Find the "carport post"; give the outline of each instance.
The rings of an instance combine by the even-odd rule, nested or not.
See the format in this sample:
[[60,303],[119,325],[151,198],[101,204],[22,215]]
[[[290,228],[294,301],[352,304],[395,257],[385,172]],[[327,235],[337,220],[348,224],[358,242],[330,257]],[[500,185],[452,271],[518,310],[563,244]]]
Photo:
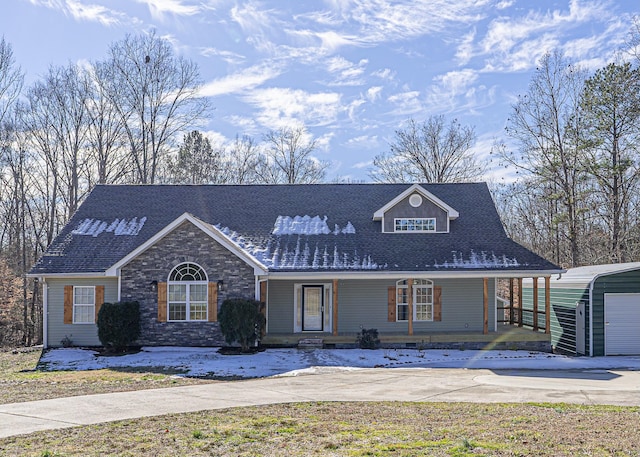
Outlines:
[[533,280],[533,329],[534,331],[538,331],[538,277],[534,277]]
[[551,331],[550,324],[550,316],[551,312],[550,301],[550,277],[546,275],[545,280],[545,333],[549,335]]
[[518,327],[522,327],[523,325],[523,308],[522,304],[523,300],[522,286],[523,282],[522,278],[518,278],[518,306],[519,310],[518,315]]
[[514,324],[514,279],[510,277],[509,282],[509,324],[512,325]]

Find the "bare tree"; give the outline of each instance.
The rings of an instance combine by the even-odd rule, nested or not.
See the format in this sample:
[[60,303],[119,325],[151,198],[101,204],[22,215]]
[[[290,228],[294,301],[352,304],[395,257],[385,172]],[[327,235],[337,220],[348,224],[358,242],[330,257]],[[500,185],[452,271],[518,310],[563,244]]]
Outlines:
[[225,150],[224,158],[225,162],[225,183],[242,184],[253,184],[258,182],[257,170],[261,162],[260,147],[253,138],[247,135],[236,136],[232,145]]
[[542,197],[558,202],[558,226],[566,228],[559,233],[570,243],[570,266],[580,266],[580,214],[584,202],[581,185],[585,178],[582,147],[584,135],[580,114],[580,101],[585,74],[570,63],[560,53],[554,52],[543,57],[532,79],[527,94],[520,96],[513,106],[506,130],[507,134],[518,143],[518,149],[510,152],[504,145],[495,149],[502,159],[519,170],[524,178],[547,190]]
[[88,131],[88,114],[87,107],[89,96],[85,74],[76,64],[70,64],[66,67],[51,67],[42,81],[38,81],[26,91],[29,107],[21,110],[25,127],[29,130],[38,147],[38,151],[43,155],[43,159],[54,171],[60,196],[64,202],[64,212],[66,220],[74,213],[83,197],[89,190],[87,183],[88,161],[86,146]]
[[374,168],[369,174],[374,181],[381,182],[428,182],[432,183],[455,182],[471,182],[481,179],[486,170],[486,165],[479,162],[471,151],[476,139],[475,130],[471,127],[462,125],[455,119],[447,123],[444,116],[430,116],[422,125],[410,118],[407,128],[396,131],[395,141],[391,144],[389,153],[379,155],[374,158]]
[[626,45],[624,50],[630,54],[634,57],[636,61],[636,65],[640,64],[640,15],[635,15],[633,18],[633,22]]
[[109,82],[101,79],[107,76],[94,67],[88,70],[87,77],[88,92],[87,103],[87,119],[88,125],[87,140],[91,162],[91,166],[94,171],[89,176],[92,184],[96,182],[101,184],[108,183],[116,183],[132,179],[129,155],[126,148],[127,144],[124,121],[117,108],[111,100],[107,91]]
[[18,97],[22,88],[23,80],[23,75],[19,67],[16,66],[11,45],[5,41],[4,36],[0,41],[0,126],[2,125],[9,111]]
[[317,141],[311,138],[304,127],[282,128],[278,130],[272,130],[264,136],[264,149],[261,161],[258,165],[257,173],[259,182],[273,184],[300,184],[317,183],[324,180],[329,163],[315,158],[313,154],[317,147]]
[[157,36],[155,32],[133,36],[129,35],[111,46],[108,59],[97,65],[99,74],[107,76],[103,80],[108,82],[107,91],[112,102],[117,108],[124,125],[137,182],[150,184],[156,181],[158,167],[162,158],[168,151],[177,133],[195,124],[207,110],[207,100],[199,95],[198,91],[200,83],[197,65],[189,60],[175,56],[168,41]]

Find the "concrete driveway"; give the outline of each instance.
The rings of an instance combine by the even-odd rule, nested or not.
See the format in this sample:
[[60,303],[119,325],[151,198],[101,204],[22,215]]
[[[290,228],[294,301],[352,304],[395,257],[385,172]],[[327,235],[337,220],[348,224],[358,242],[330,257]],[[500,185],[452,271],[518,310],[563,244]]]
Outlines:
[[605,404],[629,406],[640,406],[640,371],[608,370],[507,370],[412,368],[402,369],[340,369],[325,367],[319,368],[312,374],[223,382],[201,385],[75,397],[0,405],[0,437],[29,433],[40,430],[63,428],[126,419],[175,413],[277,403],[313,401],[382,401],[449,402],[562,402],[580,404]]

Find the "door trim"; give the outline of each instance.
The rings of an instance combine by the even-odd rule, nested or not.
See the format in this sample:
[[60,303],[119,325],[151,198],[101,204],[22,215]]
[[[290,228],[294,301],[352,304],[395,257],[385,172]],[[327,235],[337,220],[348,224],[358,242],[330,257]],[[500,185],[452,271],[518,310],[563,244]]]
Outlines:
[[[292,329],[293,333],[325,333],[332,332],[332,324],[333,312],[332,308],[333,302],[333,288],[331,282],[310,282],[302,283],[293,283],[293,298],[292,302],[293,308],[293,316]],[[303,330],[302,316],[303,287],[308,286],[322,287],[323,294],[322,301],[324,306],[322,330]]]

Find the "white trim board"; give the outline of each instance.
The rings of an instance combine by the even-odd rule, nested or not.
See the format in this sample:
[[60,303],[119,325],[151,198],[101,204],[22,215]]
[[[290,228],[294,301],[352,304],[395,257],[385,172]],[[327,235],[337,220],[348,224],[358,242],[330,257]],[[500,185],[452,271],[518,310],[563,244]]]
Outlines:
[[411,194],[417,192],[427,199],[441,208],[448,213],[448,220],[459,218],[459,212],[434,195],[426,190],[418,184],[414,184],[400,194],[374,213],[373,220],[382,220],[384,213]]

